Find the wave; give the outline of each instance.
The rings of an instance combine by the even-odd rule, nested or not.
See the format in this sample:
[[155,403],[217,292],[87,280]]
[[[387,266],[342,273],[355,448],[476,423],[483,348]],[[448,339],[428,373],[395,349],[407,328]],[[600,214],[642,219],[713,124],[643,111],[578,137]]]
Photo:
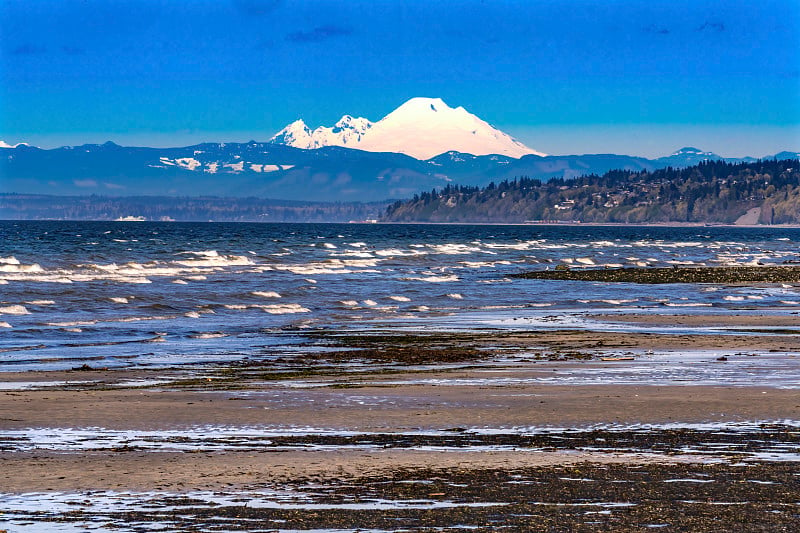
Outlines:
[[43,272],[44,270],[40,265],[35,263],[28,265],[16,263],[0,263],[0,272],[11,273],[24,273],[39,272]]
[[208,333],[201,333],[190,335],[190,338],[199,339],[209,339],[222,338],[230,335],[224,333],[218,332],[210,332]]
[[277,304],[275,305],[270,305],[260,306],[264,311],[270,314],[283,314],[306,313],[310,312],[310,309],[304,307],[298,304]]
[[454,275],[450,275],[442,276],[430,275],[432,276],[419,277],[415,277],[401,278],[408,281],[420,281],[424,282],[433,283],[454,282],[459,281],[458,277]]
[[0,307],[0,315],[6,314],[9,315],[26,315],[31,313],[24,306],[20,305],[9,305],[11,306]]
[[281,295],[279,293],[272,291],[255,291],[251,293],[252,295],[267,298],[281,298]]

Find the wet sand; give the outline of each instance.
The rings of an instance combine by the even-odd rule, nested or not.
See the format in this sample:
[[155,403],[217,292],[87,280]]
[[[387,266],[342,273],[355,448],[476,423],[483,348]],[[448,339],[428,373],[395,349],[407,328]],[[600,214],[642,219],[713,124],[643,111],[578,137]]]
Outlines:
[[[344,386],[340,379],[332,386],[292,389],[282,383],[253,385],[243,390],[225,391],[114,390],[82,391],[19,391],[0,393],[0,423],[5,430],[45,427],[155,430],[210,426],[330,428],[345,431],[375,431],[392,432],[460,427],[494,427],[503,428],[536,426],[581,427],[604,423],[627,424],[661,424],[679,421],[690,423],[729,421],[800,419],[800,395],[796,389],[783,390],[769,387],[648,386],[600,385],[570,386],[517,383],[510,384],[448,385],[428,384],[393,386],[363,384],[368,376],[359,376],[358,386]],[[462,379],[474,375],[474,371],[460,371],[446,374],[425,374],[426,378]],[[551,366],[543,365],[540,371],[548,374],[567,371],[570,365]],[[488,375],[494,378],[506,376],[494,372]],[[519,378],[526,371],[512,371]]]
[[[635,528],[662,522],[708,532],[754,513],[777,528],[800,522],[794,503],[800,479],[785,472],[800,453],[800,395],[797,388],[782,388],[769,380],[747,386],[709,385],[668,380],[661,384],[586,384],[581,376],[624,374],[635,366],[646,369],[663,363],[647,351],[665,352],[678,367],[691,350],[693,366],[707,373],[762,371],[753,361],[799,366],[800,337],[789,333],[770,335],[679,335],[577,331],[424,337],[333,339],[335,346],[352,344],[357,365],[341,367],[343,354],[310,353],[283,362],[259,361],[194,369],[122,370],[4,373],[0,397],[0,493],[86,493],[90,491],[139,491],[178,495],[201,491],[220,491],[232,497],[267,488],[298,492],[312,482],[331,498],[375,499],[375,486],[417,487],[394,497],[458,500],[450,510],[409,512],[328,509],[314,518],[285,510],[247,511],[254,520],[286,520],[287,527],[386,527],[390,523],[438,528],[462,523],[487,528],[498,520],[524,527],[560,523],[562,528]],[[196,501],[185,514],[194,518],[172,528],[189,531],[215,520],[237,530],[245,513],[223,506],[210,513]],[[469,507],[467,503],[517,505],[527,489],[508,493],[515,480],[539,477],[549,485],[527,496],[550,503],[490,512]],[[581,505],[583,486],[569,479],[595,479],[599,522],[594,525],[584,512],[567,512],[562,505]],[[596,317],[628,323],[714,325],[711,317],[607,316]],[[62,448],[39,440],[35,427],[55,435],[81,431]],[[452,346],[445,369],[430,364],[430,345]],[[741,315],[723,324],[763,328],[768,319]],[[167,523],[164,517],[117,514],[118,528],[135,519]],[[94,520],[88,510],[70,517],[57,513],[38,520]],[[601,361],[603,355],[634,352],[634,361]],[[695,480],[698,470],[712,476],[713,487]],[[635,502],[632,507],[603,507],[605,501]],[[683,484],[677,493],[667,491],[674,479]],[[428,487],[452,477],[448,487]],[[522,515],[538,516],[537,520],[519,522]],[[714,505],[734,501],[737,507]]]

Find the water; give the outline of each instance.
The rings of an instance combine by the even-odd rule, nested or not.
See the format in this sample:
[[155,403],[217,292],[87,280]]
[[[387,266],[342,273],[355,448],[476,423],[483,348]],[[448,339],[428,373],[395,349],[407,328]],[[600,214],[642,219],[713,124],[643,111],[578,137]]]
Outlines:
[[295,224],[47,222],[0,222],[0,371],[67,369],[84,364],[109,367],[178,365],[231,360],[280,350],[299,341],[306,330],[320,328],[335,330],[408,327],[438,330],[601,326],[583,317],[597,311],[748,313],[800,311],[800,286],[747,286],[610,284],[511,279],[508,274],[566,264],[574,268],[633,266],[779,264],[800,260],[800,228],[677,228],[643,227]]

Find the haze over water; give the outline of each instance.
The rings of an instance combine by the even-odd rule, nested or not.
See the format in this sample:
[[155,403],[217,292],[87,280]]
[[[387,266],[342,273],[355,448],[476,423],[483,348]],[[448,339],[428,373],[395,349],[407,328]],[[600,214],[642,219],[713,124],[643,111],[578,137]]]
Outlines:
[[757,313],[767,310],[790,313],[800,309],[800,286],[768,287],[612,284],[510,279],[509,274],[566,264],[572,268],[633,266],[779,264],[798,261],[799,229],[521,226],[491,226],[168,223],[1,222],[0,227],[0,370],[67,369],[86,363],[94,367],[157,366],[240,359],[275,354],[295,343],[305,330],[396,329],[452,330],[502,328],[603,327],[582,317],[594,311],[681,312],[716,313],[733,309]]

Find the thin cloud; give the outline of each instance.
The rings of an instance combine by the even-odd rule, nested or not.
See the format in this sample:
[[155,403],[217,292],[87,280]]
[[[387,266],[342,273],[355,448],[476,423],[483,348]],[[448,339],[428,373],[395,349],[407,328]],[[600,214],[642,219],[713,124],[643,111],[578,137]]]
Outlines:
[[281,4],[283,0],[233,0],[233,5],[237,11],[246,16],[254,16],[258,17],[266,15],[276,10]]
[[324,25],[309,31],[300,31],[291,33],[286,36],[287,41],[298,43],[309,43],[320,42],[335,38],[349,36],[354,32],[349,28],[332,25]]
[[718,22],[707,21],[699,27],[698,27],[696,31],[701,32],[724,32],[726,29],[724,23]]
[[25,43],[16,47],[11,50],[11,55],[22,56],[37,55],[46,53],[48,49],[35,45],[29,43]]
[[61,47],[61,51],[66,54],[69,55],[81,55],[85,53],[85,50],[81,48],[72,46],[71,46],[66,45]]
[[644,28],[643,30],[647,33],[655,34],[660,35],[668,35],[670,32],[670,30],[664,27],[651,25]]

